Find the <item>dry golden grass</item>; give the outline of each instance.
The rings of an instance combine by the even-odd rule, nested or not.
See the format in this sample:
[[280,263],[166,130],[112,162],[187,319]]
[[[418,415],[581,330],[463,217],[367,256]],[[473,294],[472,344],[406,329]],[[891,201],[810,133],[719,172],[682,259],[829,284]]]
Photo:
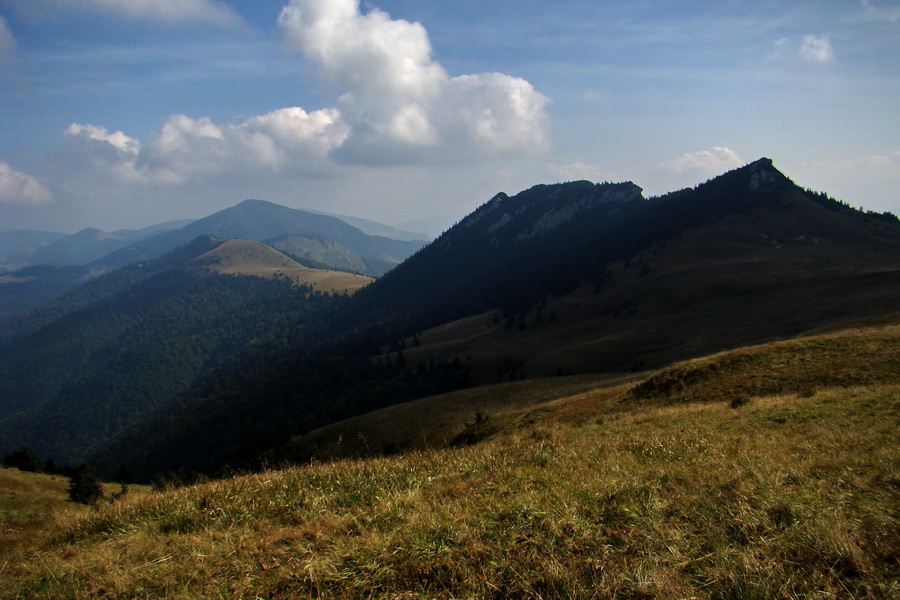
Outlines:
[[[44,533],[57,527],[59,523],[81,515],[90,510],[89,507],[68,501],[68,478],[62,476],[25,472],[10,468],[0,467],[0,567],[5,556],[26,545],[31,544]],[[114,484],[103,484],[104,495],[108,498],[121,491],[120,485]],[[131,486],[128,493],[133,496],[147,493],[147,486]]]
[[[900,382],[900,325],[852,329],[754,346],[674,364],[653,374],[588,375],[527,380],[471,388],[389,407],[321,428],[294,440],[281,458],[296,460],[360,457],[447,446],[455,442],[483,440],[534,422],[561,421],[575,423],[651,405],[702,402],[740,403],[754,396],[777,393],[810,393],[819,388]],[[476,424],[479,416],[485,421]]]
[[[832,383],[790,392],[750,394],[734,409],[728,401],[626,402],[628,386],[581,394],[535,408],[489,441],[478,445],[385,458],[306,465],[137,497],[78,516],[67,516],[31,548],[8,557],[0,598],[742,598],[897,598],[900,586],[900,382]],[[805,341],[807,358],[822,352],[813,341]]]
[[511,382],[461,390],[392,406],[370,413],[329,425],[296,438],[283,450],[281,458],[294,462],[312,457],[323,459],[360,457],[445,447],[452,444],[477,421],[484,419],[477,429],[477,435],[482,438],[490,431],[500,431],[514,424],[529,408],[603,387],[622,378],[600,375]]
[[232,239],[226,241],[216,248],[197,258],[193,264],[218,273],[237,275],[247,275],[268,278],[284,277],[296,284],[310,285],[316,291],[335,293],[351,293],[372,282],[372,278],[356,274],[329,270],[306,268],[282,253],[264,244],[249,240]]

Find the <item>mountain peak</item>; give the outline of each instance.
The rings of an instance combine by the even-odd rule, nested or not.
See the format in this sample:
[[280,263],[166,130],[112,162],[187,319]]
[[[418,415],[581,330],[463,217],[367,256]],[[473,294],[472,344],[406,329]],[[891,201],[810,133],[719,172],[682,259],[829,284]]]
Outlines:
[[[480,222],[489,235],[504,229],[519,231],[518,239],[526,239],[544,234],[571,220],[581,211],[595,209],[603,205],[621,204],[643,199],[641,188],[632,182],[595,184],[589,181],[575,181],[548,185],[540,184],[511,197],[500,192],[460,223],[462,227],[471,228]],[[506,227],[513,222],[515,226]]]
[[747,165],[750,175],[749,188],[754,191],[764,186],[786,178],[783,174],[775,168],[771,159],[764,157],[754,162]]

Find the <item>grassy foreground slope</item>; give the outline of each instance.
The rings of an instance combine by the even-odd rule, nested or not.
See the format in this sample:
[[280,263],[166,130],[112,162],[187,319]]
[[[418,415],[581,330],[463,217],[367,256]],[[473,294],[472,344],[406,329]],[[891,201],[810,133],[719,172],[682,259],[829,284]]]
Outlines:
[[[17,549],[33,546],[34,541],[49,530],[70,519],[85,514],[89,509],[86,505],[68,502],[68,478],[59,475],[25,472],[12,468],[0,467],[0,577],[7,563],[7,557]],[[109,497],[121,491],[120,485],[102,484],[105,497]],[[129,493],[146,493],[146,486],[129,487]]]
[[[602,389],[534,407],[481,444],[393,457],[295,467],[133,498],[67,521],[34,540],[34,547],[3,557],[0,598],[565,598],[894,598],[900,595],[900,388],[895,365],[900,329],[890,327],[800,340],[733,352],[671,367],[631,387]],[[822,376],[816,386],[807,379],[833,365],[847,374],[871,363],[858,377]],[[780,388],[753,387],[767,370]],[[887,359],[871,364],[875,347]]]
[[517,381],[462,390],[397,405],[341,421],[294,438],[275,455],[293,462],[304,462],[311,457],[319,459],[358,457],[470,443],[550,419],[583,420],[649,406],[703,402],[743,403],[755,396],[775,394],[809,394],[819,389],[877,384],[900,384],[900,325],[852,329],[748,347],[678,363],[652,374],[589,375]]

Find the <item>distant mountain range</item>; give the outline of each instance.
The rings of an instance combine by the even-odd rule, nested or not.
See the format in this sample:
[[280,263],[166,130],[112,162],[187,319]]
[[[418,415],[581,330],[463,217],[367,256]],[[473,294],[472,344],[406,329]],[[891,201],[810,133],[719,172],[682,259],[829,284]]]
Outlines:
[[84,265],[100,259],[108,254],[142,239],[167,231],[183,227],[192,221],[184,220],[161,223],[138,230],[119,230],[112,232],[107,232],[94,228],[86,228],[74,234],[69,235],[51,232],[14,230],[0,232],[0,269],[12,271],[25,267],[37,265],[65,266]]
[[[173,221],[138,230],[121,230],[110,234],[91,227],[72,235],[20,231],[0,232],[0,269],[4,263],[10,272],[0,275],[0,320],[27,311],[104,272],[136,262],[156,258],[202,235],[212,235],[221,239],[244,239],[269,243],[309,267],[339,269],[370,276],[380,276],[422,247],[427,242],[370,235],[336,217],[298,210],[259,200],[249,200],[196,221]],[[404,236],[402,232],[370,221],[358,220],[369,229]]]
[[[537,186],[513,196],[500,193],[425,247],[369,236],[332,217],[304,214],[259,201],[248,201],[184,227],[141,240],[96,262],[109,268],[137,260],[77,288],[41,309],[0,326],[0,436],[14,449],[23,443],[66,460],[89,457],[105,473],[125,462],[142,478],[168,469],[211,473],[224,466],[245,467],[297,434],[367,411],[469,385],[574,374],[622,373],[659,367],[681,359],[854,322],[897,318],[900,293],[900,223],[893,215],[861,212],[824,194],[799,188],[765,158],[697,186],[648,200],[632,182],[596,184],[584,181]],[[272,246],[299,260],[401,263],[352,295],[317,295],[286,280],[219,275],[196,267],[256,260],[254,270],[277,269],[263,255],[288,266]],[[223,240],[191,235],[201,231],[221,238],[265,239],[268,247],[234,245],[226,257],[218,257]],[[120,403],[128,416],[109,424]],[[150,259],[168,247],[166,258]]]
[[[362,264],[371,265],[363,274],[380,275],[399,263],[424,245],[425,241],[405,241],[369,235],[335,217],[297,210],[260,200],[246,200],[237,205],[191,223],[182,228],[165,232],[139,241],[106,256],[93,265],[114,268],[139,261],[157,257],[170,250],[188,242],[200,235],[208,234],[223,239],[235,238],[266,242],[287,237],[308,238],[318,241],[328,240],[360,257]],[[315,252],[310,252],[309,256],[298,257],[318,260]]]

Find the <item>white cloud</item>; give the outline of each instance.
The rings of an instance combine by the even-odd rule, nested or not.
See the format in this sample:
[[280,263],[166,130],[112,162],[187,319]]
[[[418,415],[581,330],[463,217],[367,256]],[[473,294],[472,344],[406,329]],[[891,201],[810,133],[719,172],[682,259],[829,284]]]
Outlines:
[[63,149],[60,155],[66,158],[65,162],[73,166],[72,172],[78,179],[91,178],[91,171],[96,172],[103,178],[112,176],[121,181],[132,183],[141,183],[144,177],[136,170],[136,162],[141,150],[140,141],[127,135],[120,131],[110,133],[106,128],[89,125],[84,125],[72,123],[65,131]]
[[51,18],[63,10],[90,11],[99,12],[131,19],[172,24],[188,22],[198,22],[220,26],[231,26],[242,22],[241,17],[224,4],[216,0],[5,0],[6,3],[31,19],[42,19]]
[[281,14],[279,22],[286,36],[307,56],[321,65],[323,77],[342,92],[336,107],[310,111],[297,107],[280,109],[233,124],[218,124],[209,119],[174,114],[144,143],[121,132],[112,132],[94,125],[72,124],[66,131],[59,161],[67,167],[65,189],[90,187],[90,170],[116,182],[152,186],[184,185],[213,179],[258,181],[275,174],[320,178],[338,163],[374,164],[469,163],[488,158],[531,154],[546,147],[546,99],[524,80],[495,72],[451,77],[433,60],[426,30],[416,23],[393,19],[375,8],[363,16],[356,0],[294,0]]
[[834,56],[829,37],[825,36],[806,35],[803,39],[799,52],[802,59],[809,62],[824,63],[833,62]]
[[309,113],[295,107],[282,109],[251,118],[237,125],[217,125],[207,118],[193,119],[184,115],[174,115],[168,118],[158,133],[146,144],[121,132],[111,133],[104,128],[91,125],[71,124],[65,133],[63,156],[66,163],[73,166],[69,173],[89,168],[114,177],[119,181],[147,185],[178,185],[216,176],[233,177],[256,173],[313,172],[324,167],[328,153],[346,138],[346,126],[340,122],[338,110],[328,109]]
[[154,136],[141,157],[141,166],[161,181],[181,182],[203,177],[239,173],[312,173],[325,167],[328,153],[344,141],[347,129],[335,108],[309,112],[297,107],[281,109],[248,119],[237,125],[217,125],[207,118],[192,119],[183,115],[174,115],[167,120],[161,131]]
[[[391,170],[367,171],[366,180],[396,177],[397,169],[425,164],[446,168],[484,164],[490,160],[534,155],[547,148],[547,99],[523,79],[499,73],[478,73],[452,77],[433,59],[428,35],[422,25],[392,18],[375,8],[362,15],[357,0],[293,0],[283,11],[278,22],[285,39],[320,68],[319,76],[337,92],[332,106],[313,111],[291,106],[231,123],[177,114],[169,116],[156,132],[142,139],[93,124],[74,123],[65,130],[60,147],[49,158],[54,170],[50,182],[62,201],[67,199],[99,207],[130,206],[132,211],[154,212],[167,202],[175,206],[187,197],[212,203],[226,196],[309,193],[312,188],[324,190],[337,178],[361,172],[354,166],[391,165]],[[133,17],[141,14],[135,8],[146,4],[126,2]],[[79,6],[100,6],[99,0],[78,0]]]
[[15,50],[17,43],[15,38],[8,26],[6,19],[0,14],[0,61],[1,61],[11,56]]
[[544,150],[547,145],[545,107],[548,101],[525,80],[500,73],[485,73],[450,77],[443,67],[432,59],[432,51],[427,32],[421,24],[391,18],[387,13],[374,8],[362,15],[358,0],[292,0],[279,16],[279,25],[288,43],[318,65],[325,80],[339,90],[338,108],[349,129],[347,140],[334,152],[335,159],[351,163],[374,164],[456,161],[463,162],[487,158],[527,154]]
[[680,174],[688,172],[699,172],[705,174],[719,174],[743,165],[744,161],[732,150],[726,147],[714,147],[707,150],[685,154],[677,158],[661,163],[663,169],[673,173]]
[[50,190],[36,178],[25,173],[15,170],[5,162],[0,161],[0,203],[21,204],[43,204],[48,202],[53,198]]
[[799,44],[787,37],[782,37],[773,42],[769,55],[769,59],[778,61],[789,60],[800,60],[808,62],[824,64],[834,62],[834,53],[829,36],[804,35]]

